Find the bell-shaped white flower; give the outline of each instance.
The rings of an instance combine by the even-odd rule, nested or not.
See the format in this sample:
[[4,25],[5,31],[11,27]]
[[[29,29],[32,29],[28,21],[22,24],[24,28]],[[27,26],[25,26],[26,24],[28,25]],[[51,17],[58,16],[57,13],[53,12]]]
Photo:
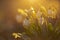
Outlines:
[[52,10],[48,10],[48,14],[51,14],[52,12]]
[[23,16],[21,15],[17,15],[16,18],[17,22],[21,22],[23,18]]
[[23,22],[24,27],[25,26],[29,26],[30,22],[28,19],[25,19]]
[[39,24],[41,24],[41,26],[44,22],[44,18],[42,17],[41,16],[38,20]]
[[42,12],[38,11],[36,14],[38,18],[42,15]]

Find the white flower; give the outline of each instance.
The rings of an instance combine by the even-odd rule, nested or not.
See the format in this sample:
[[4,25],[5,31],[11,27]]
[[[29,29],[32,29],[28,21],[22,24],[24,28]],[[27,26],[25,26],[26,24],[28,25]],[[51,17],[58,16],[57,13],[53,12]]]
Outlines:
[[48,14],[52,14],[52,10],[48,10]]
[[42,14],[42,12],[38,11],[36,15],[38,16],[36,17],[40,17]]
[[30,23],[31,22],[27,19],[26,18],[23,22],[23,25],[28,26]]
[[23,18],[23,16],[21,15],[17,15],[16,18],[17,22],[21,22]]
[[42,17],[41,16],[38,20],[40,24],[43,24],[44,22],[44,18]]

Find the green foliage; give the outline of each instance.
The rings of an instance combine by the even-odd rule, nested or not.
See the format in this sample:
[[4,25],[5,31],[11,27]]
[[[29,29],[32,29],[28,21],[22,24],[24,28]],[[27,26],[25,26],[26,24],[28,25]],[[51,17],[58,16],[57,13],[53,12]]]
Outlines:
[[[41,30],[43,30],[42,26],[43,27],[42,25],[37,25],[36,23],[32,23],[29,27],[30,28],[26,29],[25,33],[32,39],[30,40],[57,40],[60,36],[59,27],[56,27],[54,30],[54,25],[53,27],[52,23],[49,23],[46,25],[47,29],[46,27],[46,32],[45,33]],[[45,30],[45,29],[44,28],[44,30]]]

